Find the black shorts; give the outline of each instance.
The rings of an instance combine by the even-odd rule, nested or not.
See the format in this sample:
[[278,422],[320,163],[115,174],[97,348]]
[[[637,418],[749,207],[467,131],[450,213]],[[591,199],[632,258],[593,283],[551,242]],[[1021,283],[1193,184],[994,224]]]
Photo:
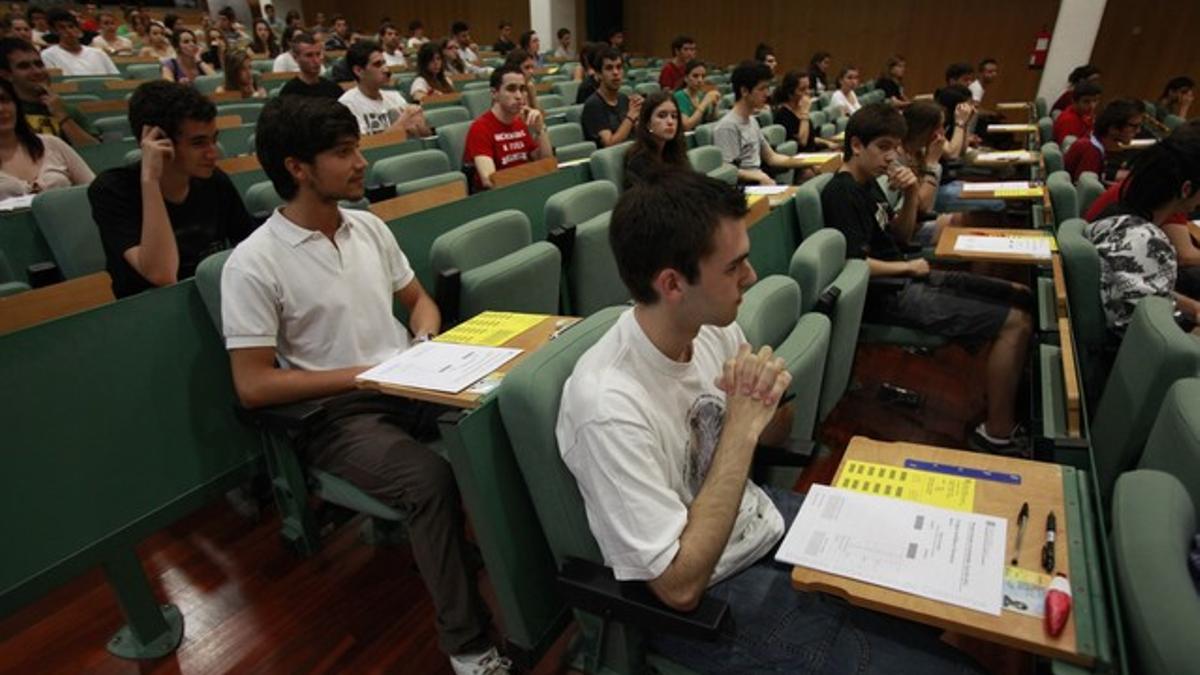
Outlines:
[[966,343],[983,343],[993,339],[1005,322],[1010,311],[1015,308],[1028,310],[1032,303],[1031,295],[1002,280],[963,272],[932,271],[928,278],[907,280],[905,284],[892,286],[893,290],[873,289],[868,307],[868,318],[871,322],[912,328]]

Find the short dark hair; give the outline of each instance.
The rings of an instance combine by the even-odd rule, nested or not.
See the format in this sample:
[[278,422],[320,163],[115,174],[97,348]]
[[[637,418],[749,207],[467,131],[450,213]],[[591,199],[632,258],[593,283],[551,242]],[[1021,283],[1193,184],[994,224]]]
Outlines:
[[935,102],[922,100],[914,102],[903,110],[903,115],[906,126],[905,144],[916,142],[927,144],[937,129],[943,126],[946,114],[942,107]]
[[317,42],[313,34],[306,31],[301,31],[299,32],[294,32],[290,41],[290,45],[294,48],[296,45],[301,44],[316,45]]
[[598,71],[602,70],[604,61],[616,61],[623,64],[623,59],[619,50],[609,45],[603,45],[593,53],[593,67]]
[[519,37],[518,43],[520,47],[529,52],[529,49],[532,37],[537,33],[533,30],[529,30],[522,33]]
[[986,57],[980,61],[978,65],[978,70],[981,71],[988,65],[994,65],[999,66],[998,61],[994,58],[990,57]]
[[742,218],[748,212],[744,196],[727,183],[687,169],[668,169],[650,174],[645,182],[625,191],[612,212],[609,231],[609,241],[615,257],[620,276],[635,301],[651,305],[659,299],[652,285],[655,275],[667,268],[678,270],[690,284],[699,279],[701,260],[713,252],[714,234],[723,218]]
[[945,81],[950,82],[975,72],[974,68],[969,63],[961,62],[949,64],[945,72]]
[[775,54],[774,49],[769,45],[765,43],[760,43],[755,47],[754,60],[764,62],[768,56]]
[[395,25],[388,21],[384,21],[386,22],[381,23],[377,30],[377,34],[381,39],[388,29],[395,30],[399,32]]
[[230,6],[226,6],[217,12],[218,15],[226,18],[232,21],[236,20],[236,14],[234,9]]
[[1102,93],[1102,88],[1098,83],[1088,80],[1084,80],[1075,85],[1074,96],[1076,100],[1089,96],[1100,96]]
[[671,45],[672,55],[678,52],[687,44],[695,44],[695,40],[689,36],[683,35],[679,35],[672,40]]
[[521,48],[517,47],[508,52],[502,65],[510,65],[520,69],[526,60],[533,58],[530,54]]
[[730,80],[736,100],[740,100],[743,96],[743,88],[748,92],[752,90],[761,82],[771,80],[773,76],[770,68],[760,61],[752,60],[747,60],[741,62],[732,72]]
[[456,35],[459,33],[469,30],[469,25],[465,22],[460,20],[452,23],[450,31],[452,35]]
[[512,23],[507,20],[501,20],[498,25],[498,29],[503,29],[507,27],[511,27]]
[[818,51],[813,54],[810,60],[810,66],[814,67],[819,63],[825,59],[831,57],[831,53],[827,51]]
[[521,76],[523,81],[525,76],[519,65],[516,65],[506,62],[492,71],[489,80],[490,89],[497,90],[501,87],[504,75],[512,73]]
[[1166,99],[1172,93],[1177,91],[1194,89],[1195,85],[1195,81],[1191,77],[1185,76],[1178,76],[1169,80],[1166,85],[1160,98]]
[[806,71],[789,70],[783,77],[780,83],[772,93],[770,101],[771,105],[775,106],[779,106],[788,102],[793,98],[801,80],[810,77]]
[[893,137],[902,142],[907,132],[906,122],[900,112],[888,104],[880,102],[864,106],[850,117],[845,130],[843,160],[848,161],[852,158],[851,140],[857,138],[864,147],[873,141],[882,137]]
[[1141,102],[1129,99],[1117,99],[1107,103],[1097,116],[1094,126],[1094,133],[1096,137],[1102,139],[1110,129],[1124,127],[1135,117],[1144,113],[1145,107]]
[[419,20],[412,20],[408,25],[408,30],[411,32],[415,31],[419,29],[423,29],[423,22]]
[[192,86],[163,80],[145,82],[136,88],[129,100],[128,117],[134,138],[140,138],[145,126],[155,126],[161,128],[168,138],[173,141],[177,140],[182,123],[186,120],[205,122],[213,120],[217,112],[215,104]]
[[565,35],[568,35],[572,32],[567,28],[563,27],[558,30],[556,34],[557,38],[561,40]]
[[46,15],[46,11],[42,8],[34,5],[27,6],[26,15],[26,19],[32,23],[32,18],[35,14],[39,14]]
[[[179,15],[172,13],[164,14],[163,25],[167,28],[173,30],[179,19]],[[269,8],[273,8],[273,5],[265,5]]]
[[1073,85],[1083,81],[1095,75],[1100,75],[1100,70],[1092,64],[1088,64],[1079,66],[1072,70],[1068,77],[1068,82]]
[[938,89],[935,93],[935,99],[938,104],[942,106],[946,113],[947,120],[953,120],[954,112],[958,104],[972,100],[972,95],[970,91],[966,86],[959,84],[953,84]]
[[38,53],[38,49],[31,43],[21,38],[9,36],[11,37],[0,38],[0,69],[7,71],[11,71],[10,60],[10,55],[15,52],[29,52]]
[[78,26],[78,22],[73,13],[61,8],[54,8],[47,13],[47,22],[52,29],[61,22],[71,26]]
[[1200,188],[1200,125],[1190,122],[1177,128],[1164,140],[1142,151],[1134,161],[1130,174],[1121,187],[1120,204],[1127,210],[1151,220],[1154,211],[1179,196],[1183,183],[1191,181],[1193,193]]
[[373,41],[363,40],[350,45],[347,50],[345,57],[347,66],[354,75],[354,80],[359,80],[358,76],[354,71],[355,67],[365,68],[369,63],[371,54],[378,51],[382,51],[381,45]]
[[339,21],[345,21],[349,23],[345,16],[340,14],[334,14],[331,20],[331,24],[335,24]]
[[349,137],[359,138],[359,126],[352,112],[334,99],[324,97],[290,96],[273,97],[263,106],[255,131],[255,150],[262,167],[278,194],[285,200],[293,199],[298,191],[298,186],[285,166],[285,160],[291,157],[310,164],[319,153],[332,149]]

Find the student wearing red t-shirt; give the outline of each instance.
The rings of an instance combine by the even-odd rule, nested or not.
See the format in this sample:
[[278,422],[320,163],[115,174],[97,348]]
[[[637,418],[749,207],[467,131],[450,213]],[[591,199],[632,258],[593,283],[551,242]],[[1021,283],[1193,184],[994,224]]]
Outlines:
[[1096,110],[1102,93],[1099,85],[1091,81],[1084,81],[1076,85],[1074,92],[1074,101],[1071,106],[1062,111],[1054,122],[1053,129],[1054,140],[1061,145],[1067,136],[1074,136],[1080,140],[1086,139],[1091,133],[1094,123]]
[[1085,136],[1080,136],[1072,145],[1064,156],[1064,168],[1070,174],[1073,181],[1077,181],[1081,173],[1090,171],[1103,178],[1105,174],[1105,158],[1132,140],[1143,122],[1145,107],[1140,101],[1125,99],[1118,99],[1107,104],[1097,118],[1093,132]]
[[525,76],[519,67],[506,64],[492,71],[490,78],[493,103],[490,109],[474,121],[467,134],[463,164],[475,167],[475,189],[487,189],[492,187],[492,176],[496,171],[521,165],[539,159],[552,156],[553,152],[541,112],[527,104]]
[[671,46],[673,56],[672,60],[665,64],[660,73],[659,84],[664,91],[672,92],[680,87],[686,76],[685,65],[696,57],[696,45],[694,39],[681,34],[672,41]]
[[1074,89],[1081,82],[1087,80],[1098,84],[1100,77],[1100,70],[1094,66],[1088,64],[1074,69],[1070,74],[1068,78],[1068,87],[1053,104],[1050,111],[1058,111],[1065,110],[1073,104],[1075,94]]

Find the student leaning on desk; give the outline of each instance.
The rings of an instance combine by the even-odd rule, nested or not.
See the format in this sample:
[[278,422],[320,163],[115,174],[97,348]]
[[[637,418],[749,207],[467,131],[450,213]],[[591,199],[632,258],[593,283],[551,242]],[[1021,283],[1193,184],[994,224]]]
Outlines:
[[416,340],[426,339],[440,329],[440,315],[384,222],[370,212],[339,209],[338,201],[362,199],[367,163],[358,149],[359,125],[349,110],[334,100],[318,97],[279,97],[266,103],[256,129],[257,156],[276,190],[287,202],[230,254],[221,278],[222,322],[237,395],[245,406],[253,408],[324,397],[328,416],[298,444],[310,463],[351,483],[390,506],[408,514],[413,556],[433,598],[441,647],[457,673],[504,673],[508,668],[487,639],[488,619],[465,554],[464,519],[450,465],[426,445],[435,413],[421,403],[355,390],[355,375],[410,346],[409,330],[391,314],[394,299],[405,305]]

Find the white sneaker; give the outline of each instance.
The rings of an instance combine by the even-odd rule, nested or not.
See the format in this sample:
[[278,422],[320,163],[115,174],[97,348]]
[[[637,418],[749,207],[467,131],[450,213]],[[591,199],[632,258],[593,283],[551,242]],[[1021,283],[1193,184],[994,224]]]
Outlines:
[[453,655],[449,659],[456,675],[504,675],[509,673],[512,666],[511,660],[500,656],[496,648],[492,647],[484,652],[471,654]]

